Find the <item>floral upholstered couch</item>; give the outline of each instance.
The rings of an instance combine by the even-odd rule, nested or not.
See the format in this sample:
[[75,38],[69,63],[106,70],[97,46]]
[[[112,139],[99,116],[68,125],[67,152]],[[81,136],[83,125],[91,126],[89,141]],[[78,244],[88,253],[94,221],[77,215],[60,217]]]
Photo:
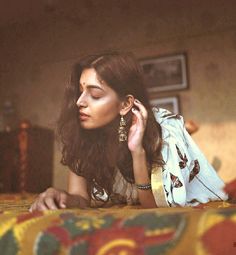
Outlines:
[[137,206],[114,206],[109,208],[79,209],[70,209],[29,213],[28,209],[35,196],[31,194],[2,194],[0,197],[0,254],[7,255],[25,255],[29,254],[46,255],[66,254],[71,255],[81,254],[98,255],[140,255],[144,254],[151,255],[161,254],[182,255],[230,255],[236,254],[236,204],[231,204],[227,202],[213,202],[193,208],[170,208],[142,209]]

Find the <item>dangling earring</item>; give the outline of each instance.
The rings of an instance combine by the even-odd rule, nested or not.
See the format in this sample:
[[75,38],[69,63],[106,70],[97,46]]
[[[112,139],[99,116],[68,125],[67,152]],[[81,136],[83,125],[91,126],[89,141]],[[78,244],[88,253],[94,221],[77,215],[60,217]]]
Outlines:
[[127,132],[125,128],[126,126],[126,122],[123,116],[121,115],[120,123],[118,131],[119,141],[119,142],[123,142],[127,141]]

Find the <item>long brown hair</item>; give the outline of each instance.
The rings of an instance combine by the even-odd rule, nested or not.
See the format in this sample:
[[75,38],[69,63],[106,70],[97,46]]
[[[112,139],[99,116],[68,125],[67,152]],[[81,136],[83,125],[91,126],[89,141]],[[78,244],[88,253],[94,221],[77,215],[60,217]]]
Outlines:
[[[163,165],[160,154],[162,144],[161,133],[161,127],[156,121],[150,106],[146,90],[144,85],[142,71],[140,66],[131,53],[111,52],[87,56],[81,59],[74,67],[71,78],[71,82],[67,86],[65,90],[65,98],[61,113],[58,122],[57,133],[62,143],[62,158],[61,163],[68,166],[74,172],[86,178],[89,189],[97,200],[104,191],[108,194],[108,198],[112,193],[112,188],[114,181],[116,165],[125,179],[130,183],[134,183],[132,157],[127,145],[127,142],[119,143],[118,138],[119,115],[110,123],[104,127],[91,130],[86,130],[81,128],[78,114],[78,107],[76,103],[80,95],[79,86],[79,82],[82,71],[87,68],[94,68],[99,78],[103,81],[115,91],[122,101],[126,95],[130,94],[141,101],[148,111],[148,118],[143,140],[143,146],[145,150],[147,159],[149,174],[151,174],[151,166],[154,162],[159,165]],[[125,117],[127,124],[127,133],[132,123],[132,113],[128,112]]]

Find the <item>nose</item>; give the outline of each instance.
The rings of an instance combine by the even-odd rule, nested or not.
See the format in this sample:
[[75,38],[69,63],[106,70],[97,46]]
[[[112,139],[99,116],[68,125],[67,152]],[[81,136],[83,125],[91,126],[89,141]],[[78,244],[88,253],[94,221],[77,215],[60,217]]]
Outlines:
[[84,93],[82,93],[78,99],[76,103],[77,106],[80,107],[86,107],[87,105],[86,99]]

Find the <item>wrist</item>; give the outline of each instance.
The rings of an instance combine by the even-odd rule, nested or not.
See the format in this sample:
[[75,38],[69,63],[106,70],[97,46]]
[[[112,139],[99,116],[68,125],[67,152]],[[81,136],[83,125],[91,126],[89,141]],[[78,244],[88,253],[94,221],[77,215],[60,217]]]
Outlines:
[[146,183],[138,184],[136,182],[135,186],[138,188],[136,189],[143,190],[151,190],[152,189],[151,182]]
[[139,148],[135,149],[137,150],[131,151],[132,158],[133,157],[138,156],[139,157],[143,155],[145,155],[145,151],[143,147]]

